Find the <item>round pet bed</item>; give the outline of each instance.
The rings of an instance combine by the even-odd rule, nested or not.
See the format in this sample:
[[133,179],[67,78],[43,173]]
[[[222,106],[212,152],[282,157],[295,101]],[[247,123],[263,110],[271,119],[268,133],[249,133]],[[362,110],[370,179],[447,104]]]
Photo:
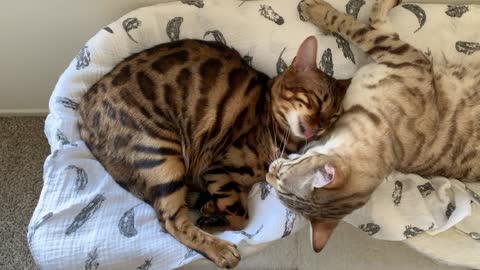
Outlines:
[[[80,139],[77,124],[77,112],[79,98],[97,81],[123,59],[132,54],[161,43],[186,38],[216,40],[236,48],[252,66],[272,76],[282,71],[292,59],[301,41],[309,35],[316,35],[319,40],[318,61],[323,71],[338,78],[350,78],[358,67],[368,62],[366,56],[338,36],[324,36],[312,25],[303,21],[297,10],[299,1],[283,0],[248,1],[226,0],[184,0],[142,8],[131,12],[101,30],[87,42],[59,79],[49,103],[50,111],[46,121],[45,132],[52,150],[44,165],[44,187],[29,226],[28,239],[30,249],[37,264],[43,269],[108,269],[173,269],[204,257],[182,245],[161,228],[151,207],[139,200],[117,185]],[[250,223],[243,231],[218,233],[219,237],[238,244],[244,257],[273,241],[293,234],[306,224],[304,219],[285,208],[279,201],[271,187],[264,182],[254,187],[249,196]],[[389,222],[382,224],[381,213],[375,208],[373,199],[369,206],[354,213],[346,221],[358,227],[365,232],[380,239],[403,240],[422,232],[413,230],[412,235],[403,235],[393,228],[394,233],[388,233]],[[410,41],[416,40],[412,34],[427,26],[418,16],[418,9],[397,7],[398,31]],[[414,183],[413,198],[423,198],[416,185],[431,183],[431,180],[399,175],[386,182],[378,192],[380,198],[391,196],[397,182],[403,180]],[[366,18],[372,1],[335,1],[335,6],[361,18]],[[460,43],[458,51],[440,50],[437,43],[424,42],[433,54],[459,55],[464,56],[473,54],[476,47],[468,43]],[[458,202],[458,196],[446,196],[441,205],[425,205],[425,211],[444,211],[449,202]],[[470,208],[464,211],[452,210],[458,212],[459,221],[474,211]],[[430,229],[424,225],[432,223],[427,219],[420,221],[423,231]],[[470,196],[466,189],[460,185],[463,196]],[[404,223],[395,225],[404,230]],[[411,16],[406,20],[399,21],[406,16]],[[406,183],[404,192],[408,190]]]

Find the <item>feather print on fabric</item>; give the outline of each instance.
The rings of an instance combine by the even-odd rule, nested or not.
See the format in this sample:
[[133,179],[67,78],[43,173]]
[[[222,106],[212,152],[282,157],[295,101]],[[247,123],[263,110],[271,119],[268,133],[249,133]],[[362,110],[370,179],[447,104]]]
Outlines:
[[405,230],[403,234],[405,237],[406,238],[408,239],[417,235],[424,232],[424,230],[414,226],[408,225],[410,226],[405,226]]
[[414,33],[418,32],[424,25],[426,21],[427,16],[424,10],[419,6],[415,4],[405,4],[401,6],[414,14],[416,16],[419,23],[419,28],[414,31]]
[[284,18],[277,13],[271,6],[265,5],[261,5],[259,10],[260,14],[260,15],[269,20],[272,21],[278,25],[281,25],[285,23]]
[[32,232],[30,234],[28,239],[28,243],[30,244],[32,240],[32,239],[36,232],[38,228],[42,226],[45,222],[53,216],[53,212],[50,212],[48,213],[42,217],[35,223],[31,229]]
[[260,184],[261,196],[261,200],[265,200],[270,193],[271,193],[272,187],[270,184],[265,181],[262,181]]
[[296,218],[296,214],[292,211],[288,209],[286,209],[286,217],[284,225],[284,231],[281,237],[282,238],[286,237],[286,236],[290,235],[293,229]]
[[134,208],[138,206],[138,205],[132,207],[123,214],[118,223],[118,228],[120,233],[124,236],[128,238],[132,237],[137,235],[137,230],[135,227],[135,215]]
[[234,233],[242,234],[243,235],[250,239],[251,239],[260,233],[260,232],[263,228],[265,226],[261,225],[254,233],[248,233],[244,231],[235,231]]
[[66,135],[60,130],[58,128],[56,134],[56,139],[61,142],[62,145],[66,145],[71,143],[70,142]]
[[107,26],[108,27],[104,27],[103,29],[111,34],[113,34],[114,33],[112,29],[111,28]]
[[57,97],[55,101],[61,104],[66,108],[72,109],[73,110],[77,110],[79,105],[78,103],[69,98],[65,97]]
[[145,260],[145,262],[143,264],[136,268],[138,270],[146,270],[150,269],[151,265],[152,267],[152,262],[153,258]]
[[431,183],[428,182],[422,185],[418,185],[417,187],[423,198],[431,194],[435,190]]
[[468,55],[472,55],[474,53],[478,51],[480,51],[480,43],[475,42],[457,41],[455,46],[457,51],[464,54]]
[[336,33],[333,33],[333,36],[335,36],[337,45],[342,51],[345,58],[350,59],[355,65],[355,58],[350,46],[349,42],[346,40],[341,36]]
[[380,227],[380,226],[374,223],[367,223],[359,226],[359,230],[360,229],[365,232],[370,236],[371,236],[379,232],[381,228]]
[[227,43],[222,33],[218,30],[211,30],[206,32],[203,37],[204,39],[209,36],[212,36],[214,39],[216,41],[226,45]]
[[334,73],[334,68],[332,56],[332,52],[330,48],[328,48],[323,52],[320,63],[319,64],[320,68],[323,72],[329,76],[333,77]]
[[79,214],[75,217],[73,221],[67,229],[65,234],[68,236],[69,235],[75,232],[87,222],[101,206],[103,202],[104,202],[106,198],[103,195],[99,194],[82,209]]
[[76,69],[79,70],[81,70],[89,66],[91,60],[90,56],[90,52],[88,48],[88,46],[84,46],[79,52],[76,57],[76,61],[77,61],[76,65]]
[[479,195],[469,188],[467,186],[466,189],[470,194],[475,201],[479,204],[480,204],[480,195]]
[[446,217],[449,218],[450,218],[451,214],[455,211],[456,207],[451,201],[447,206],[445,213]]
[[395,206],[399,206],[402,198],[403,187],[403,183],[399,181],[395,181],[394,188],[394,192],[393,190],[392,196],[393,202]]
[[139,43],[131,36],[130,31],[131,31],[140,27],[141,23],[141,21],[136,18],[126,18],[122,23],[123,28],[127,34],[130,39],[136,43]]
[[194,6],[198,8],[203,8],[204,6],[204,0],[181,0],[182,3]]
[[464,5],[448,5],[447,8],[446,14],[451,17],[455,17],[459,18],[463,16],[465,13],[469,11],[469,7]]
[[253,58],[253,57],[247,54],[247,55],[244,56],[243,59],[248,65],[252,66]]
[[85,270],[94,270],[98,269],[99,265],[100,265],[97,259],[98,255],[97,252],[97,248],[96,248],[87,254],[87,258],[85,262]]
[[64,169],[66,170],[64,171],[68,171],[70,170],[75,171],[76,176],[75,179],[75,189],[74,187],[75,192],[78,192],[84,190],[88,183],[88,176],[84,169],[81,168],[74,165],[70,165]]
[[359,17],[358,16],[358,14],[362,6],[364,6],[366,2],[363,0],[349,0],[347,4],[346,5],[346,13],[353,16],[355,18]]
[[184,20],[182,17],[176,17],[172,19],[167,23],[166,30],[167,36],[169,37],[171,41],[176,41],[180,39],[180,27]]

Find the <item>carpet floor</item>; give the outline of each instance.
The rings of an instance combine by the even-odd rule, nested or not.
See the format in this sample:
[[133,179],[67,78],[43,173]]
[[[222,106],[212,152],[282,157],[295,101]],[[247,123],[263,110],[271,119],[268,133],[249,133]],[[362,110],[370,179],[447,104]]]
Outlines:
[[44,118],[34,117],[9,117],[0,119],[0,234],[0,269],[37,269],[30,254],[26,240],[27,226],[39,196],[42,186],[43,163],[49,152],[49,147],[43,131]]

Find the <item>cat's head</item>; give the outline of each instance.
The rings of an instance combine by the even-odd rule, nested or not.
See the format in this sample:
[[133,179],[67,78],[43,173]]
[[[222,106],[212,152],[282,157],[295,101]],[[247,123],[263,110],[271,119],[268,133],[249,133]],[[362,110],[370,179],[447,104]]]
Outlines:
[[290,65],[285,71],[275,78],[271,89],[273,114],[276,121],[281,125],[283,129],[287,130],[298,139],[309,139],[315,136],[324,133],[335,121],[341,113],[341,102],[348,86],[349,81],[344,81],[336,80],[330,77],[317,68],[317,41],[315,37],[310,36],[303,42],[299,48],[296,56]]
[[275,188],[279,198],[285,206],[295,211],[310,220],[311,226],[312,246],[317,253],[323,248],[341,219],[367,202],[371,194],[381,181],[376,181],[379,179],[362,170],[355,169],[338,156],[331,156],[315,153],[308,153],[287,159],[278,159],[272,163],[266,177],[267,181]]

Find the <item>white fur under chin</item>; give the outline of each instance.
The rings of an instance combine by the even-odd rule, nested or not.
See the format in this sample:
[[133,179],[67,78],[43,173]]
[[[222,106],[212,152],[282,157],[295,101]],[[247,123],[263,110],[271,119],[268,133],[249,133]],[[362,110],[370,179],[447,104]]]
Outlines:
[[293,111],[288,113],[286,118],[288,123],[291,128],[291,132],[294,133],[292,134],[298,137],[303,137],[303,135],[300,129],[299,122],[299,117],[297,113]]

